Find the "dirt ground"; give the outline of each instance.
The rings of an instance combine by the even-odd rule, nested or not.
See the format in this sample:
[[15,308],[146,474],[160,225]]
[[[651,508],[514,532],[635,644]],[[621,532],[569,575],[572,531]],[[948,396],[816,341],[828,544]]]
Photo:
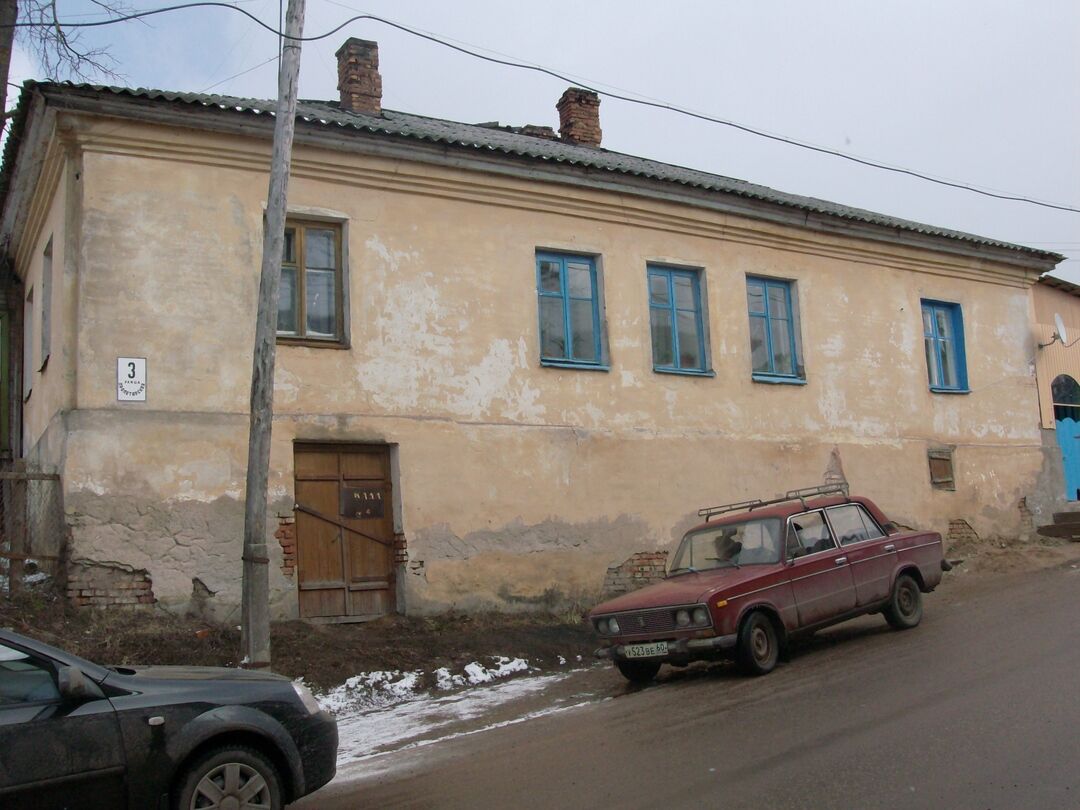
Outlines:
[[[390,617],[362,624],[314,625],[298,621],[276,623],[272,629],[273,670],[291,677],[303,676],[315,688],[330,689],[356,673],[386,670],[422,670],[430,680],[435,669],[446,666],[455,673],[474,660],[485,664],[494,656],[521,657],[540,670],[560,668],[560,657],[568,662],[589,661],[596,643],[582,616],[534,614],[449,614],[436,617]],[[100,612],[72,607],[45,588],[0,598],[0,624],[103,664],[174,664],[236,666],[240,648],[240,633],[236,627],[221,627],[155,610],[140,609]],[[951,560],[963,560],[944,580],[942,588],[974,580],[1080,560],[1080,543],[1043,539],[1026,542],[982,542],[949,548],[945,556]]]

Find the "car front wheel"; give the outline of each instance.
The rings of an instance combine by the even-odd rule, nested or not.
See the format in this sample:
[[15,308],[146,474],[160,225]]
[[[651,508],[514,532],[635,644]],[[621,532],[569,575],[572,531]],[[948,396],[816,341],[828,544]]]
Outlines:
[[744,621],[738,640],[738,659],[740,667],[744,673],[757,676],[766,674],[774,669],[778,660],[779,648],[777,634],[773,624],[767,616],[758,611],[753,613]]
[[177,810],[256,810],[280,810],[282,803],[281,779],[272,763],[261,752],[245,747],[231,747],[212,750],[200,758],[186,770],[179,782],[174,797],[174,805]]
[[922,596],[918,583],[909,575],[905,574],[898,577],[894,585],[893,591],[888,605],[883,612],[889,625],[897,629],[907,629],[915,627],[920,623],[922,616]]
[[637,684],[644,684],[652,681],[658,673],[661,665],[659,662],[639,661],[617,661],[616,666],[622,675],[631,682]]

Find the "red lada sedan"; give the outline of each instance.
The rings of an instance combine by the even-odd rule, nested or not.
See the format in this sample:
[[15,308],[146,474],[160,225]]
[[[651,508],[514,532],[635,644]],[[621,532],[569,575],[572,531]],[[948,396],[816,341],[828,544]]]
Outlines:
[[789,491],[782,499],[743,502],[699,511],[707,521],[686,534],[673,557],[666,580],[600,604],[589,615],[602,644],[596,656],[611,659],[623,675],[632,682],[651,681],[663,662],[683,667],[693,661],[734,657],[747,674],[762,675],[774,669],[781,648],[789,638],[864,614],[882,612],[890,625],[899,629],[915,627],[922,618],[922,595],[935,589],[945,568],[940,534],[929,532],[901,532],[868,498],[849,496],[846,485],[837,485]]

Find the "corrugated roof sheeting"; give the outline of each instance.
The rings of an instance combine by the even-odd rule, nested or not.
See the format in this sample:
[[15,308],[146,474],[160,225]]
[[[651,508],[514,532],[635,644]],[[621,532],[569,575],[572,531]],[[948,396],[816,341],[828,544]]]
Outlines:
[[[748,182],[602,149],[525,135],[504,129],[457,122],[386,110],[380,118],[341,110],[335,102],[303,100],[298,103],[297,117],[308,124],[494,151],[530,159],[562,163],[675,184],[711,192],[734,195],[830,217],[1019,252],[1046,260],[1059,261],[1064,257],[1048,252],[962,232],[933,226],[805,196],[790,194]],[[26,81],[11,132],[19,133],[30,94],[36,87],[44,91],[108,94],[146,100],[210,107],[242,114],[274,117],[275,101],[227,96],[98,85]],[[5,149],[3,173],[6,182],[9,165],[14,158],[13,136]]]

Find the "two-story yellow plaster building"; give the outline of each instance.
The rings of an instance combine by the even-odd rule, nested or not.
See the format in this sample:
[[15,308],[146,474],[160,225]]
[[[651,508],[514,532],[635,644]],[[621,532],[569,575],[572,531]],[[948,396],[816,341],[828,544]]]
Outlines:
[[[596,595],[608,567],[639,551],[668,547],[710,504],[764,496],[841,474],[900,522],[946,531],[958,519],[986,537],[1026,532],[1023,500],[1037,494],[1044,458],[1034,377],[1031,286],[1060,256],[603,150],[596,95],[571,88],[559,103],[560,129],[463,124],[381,109],[376,45],[352,39],[340,50],[340,101],[300,103],[280,304],[270,492],[275,614],[334,618],[487,606],[510,609],[556,605]],[[17,455],[62,475],[74,594],[94,603],[93,574],[138,581],[172,610],[195,606],[223,618],[238,610],[251,357],[273,115],[268,101],[151,91],[29,82],[23,90],[3,166],[0,236],[18,306],[5,316],[12,342],[9,427]]]

